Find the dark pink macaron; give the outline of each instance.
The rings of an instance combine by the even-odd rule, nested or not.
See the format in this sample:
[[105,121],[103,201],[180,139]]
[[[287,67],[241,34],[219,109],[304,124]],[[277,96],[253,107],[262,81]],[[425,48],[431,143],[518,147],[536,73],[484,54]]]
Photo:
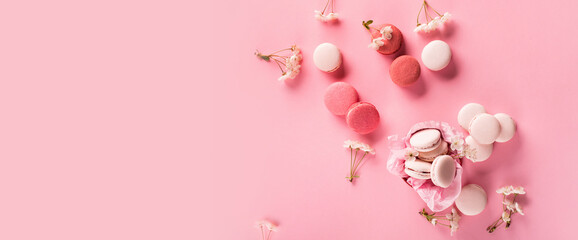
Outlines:
[[326,90],[324,97],[324,101],[325,105],[330,112],[336,115],[341,116],[346,115],[349,108],[353,103],[358,102],[358,94],[355,88],[351,85],[347,83],[343,82],[335,82],[329,86]]
[[392,81],[399,86],[404,87],[409,86],[416,82],[420,75],[421,71],[419,62],[413,57],[408,55],[404,55],[395,59],[390,66],[389,72]]
[[398,28],[391,24],[382,24],[376,26],[374,30],[373,26],[370,30],[372,36],[372,40],[376,38],[382,37],[382,36],[381,32],[377,29],[382,29],[382,28],[390,25],[393,31],[392,34],[392,38],[385,41],[384,40],[384,45],[380,47],[377,51],[382,54],[386,55],[390,55],[396,53],[401,47],[403,40],[403,36],[401,32]]
[[346,116],[346,121],[348,126],[356,132],[360,134],[365,134],[369,133],[373,131],[378,127],[380,119],[379,113],[374,105],[366,102],[357,102],[350,106]]

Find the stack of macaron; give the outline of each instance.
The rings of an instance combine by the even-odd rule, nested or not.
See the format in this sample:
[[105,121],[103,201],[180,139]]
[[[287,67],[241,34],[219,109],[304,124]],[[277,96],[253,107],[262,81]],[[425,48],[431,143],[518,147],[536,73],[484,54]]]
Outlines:
[[470,136],[465,139],[467,146],[471,149],[476,149],[470,152],[474,153],[466,156],[474,162],[486,161],[490,156],[493,150],[493,142],[506,142],[513,138],[516,131],[516,124],[514,121],[508,114],[500,113],[493,115],[487,113],[485,107],[477,103],[468,103],[462,107],[458,114],[458,123],[469,132]]
[[344,82],[336,82],[327,87],[324,97],[324,102],[327,109],[332,113],[338,116],[345,116],[346,122],[351,129],[360,134],[367,134],[373,132],[379,126],[380,116],[376,108],[373,104],[366,102],[360,102],[358,93],[354,87],[348,83]]
[[453,157],[448,154],[448,142],[445,141],[441,133],[438,129],[424,129],[414,133],[409,139],[410,147],[417,151],[418,153],[415,160],[406,160],[404,165],[405,173],[411,177],[418,179],[430,179],[434,185],[444,188],[447,188],[452,182],[456,173],[456,163]]
[[[389,69],[390,77],[395,84],[402,87],[406,87],[415,83],[419,78],[421,74],[421,70],[419,62],[413,56],[407,55],[403,55],[394,59]],[[380,44],[376,51],[385,55],[391,55],[397,53],[401,48],[403,41],[403,36],[400,30],[392,24],[381,24],[376,27],[369,28],[372,40],[372,46],[377,40]],[[433,71],[438,71],[443,69],[450,64],[451,56],[451,50],[449,46],[446,42],[439,40],[434,40],[429,43],[423,48],[421,56],[422,61],[425,67]],[[388,33],[386,38],[383,33]]]

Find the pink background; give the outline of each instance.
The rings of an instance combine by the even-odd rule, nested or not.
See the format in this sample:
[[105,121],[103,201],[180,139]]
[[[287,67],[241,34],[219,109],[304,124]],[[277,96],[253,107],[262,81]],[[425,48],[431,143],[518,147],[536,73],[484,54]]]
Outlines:
[[[515,118],[520,130],[511,142],[496,145],[494,154],[487,162],[464,165],[465,183],[476,183],[487,189],[489,205],[481,215],[463,218],[455,239],[566,239],[575,233],[578,195],[575,188],[577,163],[570,155],[577,141],[577,66],[576,1],[472,1],[430,0],[434,8],[454,14],[454,24],[440,34],[421,36],[412,32],[421,1],[336,1],[336,10],[341,16],[341,23],[330,26],[313,19],[313,10],[323,8],[323,0],[268,1],[264,0],[230,1],[25,1],[5,1],[0,6],[0,199],[0,239],[260,239],[253,223],[265,217],[281,225],[273,240],[304,239],[448,239],[450,230],[432,226],[416,213],[425,206],[413,190],[386,170],[387,135],[404,134],[416,121],[443,120],[457,127],[457,111],[467,102],[483,103],[490,113],[506,112]],[[360,22],[367,19],[395,24],[405,34],[404,52],[417,57],[428,40],[442,39],[451,45],[454,57],[448,70],[432,72],[424,68],[419,84],[407,90],[396,86],[389,79],[388,68],[394,57],[381,55],[367,48],[370,38]],[[382,117],[379,130],[362,137],[347,128],[343,118],[333,116],[325,109],[322,99],[325,88],[334,81],[347,81],[357,88],[362,99],[376,105]],[[304,57],[301,75],[286,84],[277,81],[279,70],[273,64],[260,61],[253,56],[254,49],[269,52],[295,44],[302,46]],[[511,228],[488,234],[484,229],[501,214],[499,196],[493,192],[501,185],[524,185],[529,193],[520,200],[527,216],[514,215]],[[353,185],[345,180],[349,157],[342,144],[345,139],[365,140],[377,149],[377,155],[360,168],[360,177]],[[310,61],[315,45],[330,41],[341,48],[344,62],[342,75],[322,73]]]

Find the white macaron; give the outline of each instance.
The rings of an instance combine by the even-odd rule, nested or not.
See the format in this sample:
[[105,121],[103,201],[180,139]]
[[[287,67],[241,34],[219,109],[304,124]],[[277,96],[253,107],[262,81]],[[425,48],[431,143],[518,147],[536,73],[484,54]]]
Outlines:
[[318,45],[314,51],[313,56],[313,61],[316,67],[322,71],[327,72],[332,72],[336,70],[341,66],[342,60],[340,51],[336,45],[329,43],[323,43]]
[[496,141],[501,143],[506,142],[513,138],[514,135],[516,131],[516,124],[514,120],[507,114],[503,113],[499,113],[494,115],[498,120],[499,122],[501,127],[501,131]]
[[455,199],[455,204],[458,209],[465,215],[476,215],[480,213],[485,209],[487,202],[487,195],[484,189],[478,185],[474,184],[470,184],[462,187],[460,194],[456,200]]
[[434,40],[429,43],[423,48],[421,56],[422,61],[425,66],[429,69],[435,71],[439,71],[446,67],[450,62],[452,54],[450,47],[446,42],[439,40]]
[[471,121],[468,129],[470,134],[478,143],[483,144],[491,144],[497,139],[501,132],[501,127],[499,122],[497,118],[492,115],[486,113],[482,113],[475,116]]
[[468,103],[462,107],[458,113],[458,122],[464,129],[468,129],[471,121],[475,116],[482,113],[486,113],[486,109],[481,104],[475,103]]
[[471,148],[470,152],[471,153],[465,156],[473,162],[479,162],[487,160],[491,155],[493,151],[493,144],[480,144],[474,140],[475,139],[471,136],[466,136],[465,141],[469,148]]

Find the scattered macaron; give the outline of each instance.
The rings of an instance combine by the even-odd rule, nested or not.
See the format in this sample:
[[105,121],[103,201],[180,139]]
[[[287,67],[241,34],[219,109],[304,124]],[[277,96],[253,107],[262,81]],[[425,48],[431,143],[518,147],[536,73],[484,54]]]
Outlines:
[[[401,47],[403,40],[403,36],[401,32],[398,28],[391,24],[382,24],[375,27],[375,28],[371,27],[369,30],[371,34],[372,40],[378,39],[382,41],[383,45],[378,48],[377,51],[378,52],[385,55],[390,55],[396,53]],[[390,27],[391,31],[387,36],[383,36],[382,31],[380,31],[386,27]]]
[[342,62],[340,50],[334,44],[328,43],[323,43],[318,45],[314,51],[313,56],[313,61],[316,67],[322,71],[327,72],[332,72],[336,70],[340,67]]
[[474,184],[470,184],[463,187],[462,188],[460,193],[458,197],[455,201],[456,208],[465,215],[471,216],[476,215],[480,213],[485,209],[487,202],[487,195],[484,189],[478,185]]
[[475,103],[468,103],[462,107],[458,113],[458,122],[464,129],[468,129],[471,121],[475,116],[482,113],[486,113],[486,109],[481,104]]
[[508,114],[503,113],[499,113],[494,115],[497,119],[499,122],[501,127],[501,131],[496,141],[501,143],[506,142],[513,138],[514,135],[516,131],[516,125],[514,121]]
[[497,118],[492,115],[486,113],[482,113],[475,116],[470,123],[469,130],[470,135],[480,144],[491,144],[497,139],[501,132],[501,127],[499,122]]
[[324,98],[324,102],[327,109],[332,113],[336,115],[341,116],[346,115],[349,108],[353,103],[358,102],[359,97],[357,91],[353,86],[348,83],[344,82],[335,82],[328,87],[325,92]]
[[404,87],[411,85],[417,81],[420,75],[421,71],[419,62],[413,57],[408,55],[404,55],[395,59],[390,66],[389,71],[390,76],[392,81],[399,86]]
[[432,168],[432,164],[430,163],[418,160],[413,160],[415,161],[406,161],[404,167],[404,169],[405,173],[411,177],[418,179],[430,179],[430,173]]
[[467,158],[474,162],[479,162],[487,160],[491,155],[493,151],[493,144],[480,144],[474,140],[473,136],[468,136],[465,138],[465,142],[469,148],[473,149],[474,150],[469,152],[471,153],[466,155]]
[[444,188],[446,188],[450,186],[455,176],[456,166],[455,160],[451,156],[447,155],[442,155],[435,158],[431,165],[431,169],[430,173],[431,179],[434,185]]
[[428,152],[438,148],[442,141],[441,138],[441,132],[436,129],[424,129],[414,133],[410,138],[409,142],[412,148],[419,152]]
[[422,61],[426,68],[434,71],[438,71],[444,68],[449,65],[452,55],[450,47],[446,42],[439,40],[434,40],[429,43],[423,48],[421,56]]
[[356,132],[360,134],[367,134],[373,132],[379,126],[380,116],[375,106],[369,103],[365,102],[357,102],[350,106],[346,115],[346,122],[349,127]]

